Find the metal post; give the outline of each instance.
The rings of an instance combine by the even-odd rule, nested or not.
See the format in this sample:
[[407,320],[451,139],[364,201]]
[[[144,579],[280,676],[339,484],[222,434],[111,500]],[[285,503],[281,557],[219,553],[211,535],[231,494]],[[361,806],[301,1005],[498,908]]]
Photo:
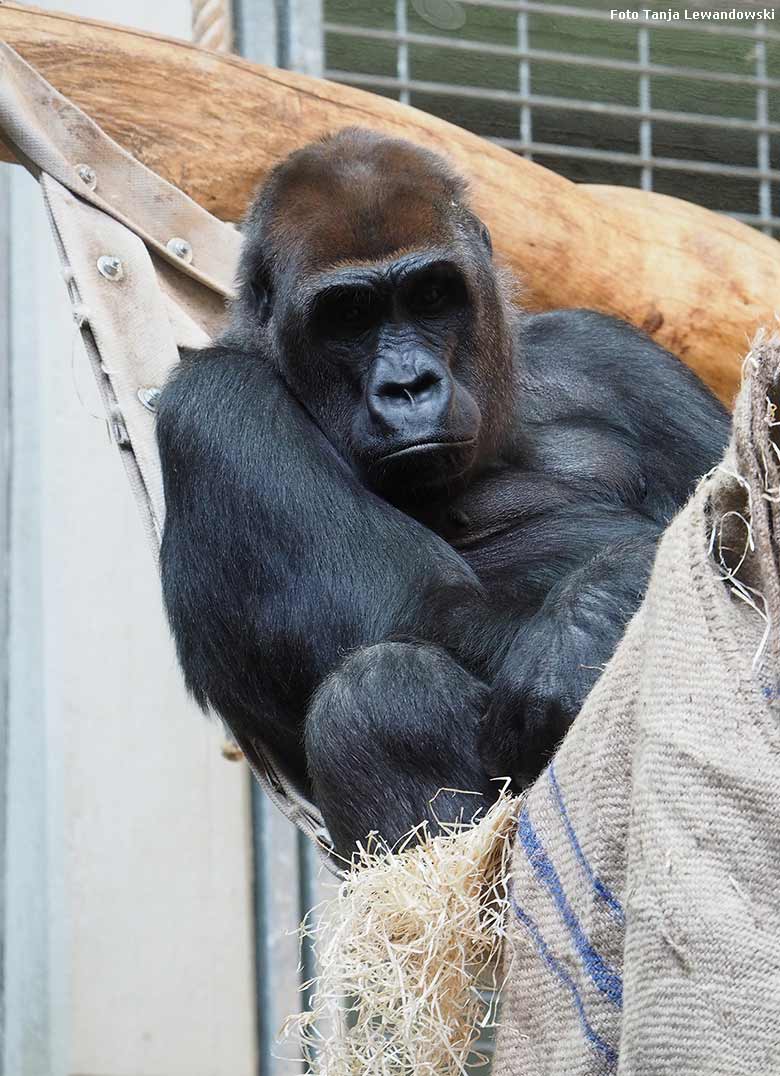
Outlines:
[[320,77],[324,69],[324,42],[322,8],[321,0],[279,0],[278,5],[279,24],[281,28],[279,66],[310,75]]
[[[771,219],[772,215],[772,200],[771,181],[763,174],[759,181],[758,196],[758,207],[762,225],[762,230],[765,234],[772,235]],[[755,74],[757,79],[766,81],[767,75],[766,24],[762,21],[759,25],[758,29],[762,36],[755,44]],[[763,173],[769,172],[771,166],[770,153],[770,136],[766,131],[757,133],[757,167]],[[765,85],[758,85],[756,89],[756,120],[761,124],[767,125],[769,118],[768,89]]]
[[233,24],[235,29],[236,51],[251,61],[296,71],[314,76],[321,76],[324,68],[324,38],[322,4],[321,0],[233,0]]
[[520,12],[517,16],[517,46],[522,58],[519,64],[519,72],[518,87],[522,102],[520,110],[520,139],[523,156],[531,161],[533,157],[529,148],[533,142],[532,123],[532,110],[528,102],[531,92],[531,71],[528,56],[529,48],[528,13]]
[[255,926],[256,1021],[258,1045],[258,1076],[273,1076],[273,1061],[272,1052],[273,1030],[271,1026],[272,1000],[271,978],[272,970],[268,943],[270,928],[269,899],[271,881],[268,870],[269,851],[268,828],[268,816],[269,804],[259,785],[252,779],[251,794],[254,876],[253,896],[254,902]]
[[[639,138],[640,157],[645,160],[650,160],[652,156],[652,122],[648,116],[651,108],[651,92],[650,75],[646,70],[639,77],[639,106],[643,117],[640,121]],[[638,57],[640,65],[645,69],[650,65],[650,46],[649,29],[643,28],[638,31]],[[653,190],[653,174],[651,165],[647,164],[642,166],[641,175],[641,189],[646,190]]]
[[[302,922],[317,904],[316,885],[316,876],[319,866],[315,849],[309,840],[299,830],[296,835],[297,840],[299,915]],[[304,1011],[310,1011],[313,991],[310,985],[316,974],[316,958],[311,938],[303,937],[301,944],[300,972],[302,988],[302,1006]],[[304,1060],[304,1073],[308,1072],[316,1060],[316,1050],[310,1046],[306,1048]]]
[[233,21],[236,52],[253,62],[273,66],[278,65],[280,46],[279,37],[278,0],[233,0]]
[[[409,63],[409,48],[405,40],[408,30],[406,0],[396,0],[395,9],[395,18],[396,32],[399,38],[399,42],[397,46],[397,56],[396,67],[398,80],[401,84],[408,83],[410,74]],[[410,99],[410,93],[408,89],[401,89],[399,93],[399,102],[409,105]]]
[[[56,925],[51,922],[51,879],[47,813],[49,762],[46,724],[41,539],[41,467],[43,425],[39,363],[46,326],[40,321],[45,300],[39,289],[47,275],[36,263],[42,229],[41,216],[37,216],[39,193],[28,175],[5,169],[6,205],[10,223],[5,248],[8,275],[7,310],[10,316],[4,327],[4,345],[11,367],[5,385],[14,389],[6,415],[13,449],[13,472],[7,472],[5,563],[9,574],[6,595],[6,682],[7,758],[3,792],[4,856],[3,896],[4,930],[4,1072],[10,1076],[52,1076],[53,999],[60,985],[52,979],[51,942]],[[23,237],[16,222],[25,221]]]
[[5,1015],[5,934],[6,912],[5,887],[7,883],[6,860],[6,809],[9,678],[9,609],[10,563],[11,426],[10,397],[11,386],[10,365],[10,330],[9,262],[10,256],[9,165],[0,166],[0,1076],[4,1071]]

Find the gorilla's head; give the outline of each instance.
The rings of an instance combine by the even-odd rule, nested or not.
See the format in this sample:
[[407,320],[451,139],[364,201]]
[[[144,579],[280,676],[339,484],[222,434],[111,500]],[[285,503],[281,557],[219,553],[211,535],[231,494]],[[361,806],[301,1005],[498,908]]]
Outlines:
[[464,183],[441,158],[420,146],[351,127],[294,153],[271,172],[245,219],[239,290],[227,339],[271,355],[284,380],[338,450],[358,469],[367,483],[390,500],[410,502],[450,491],[471,472],[482,455],[495,451],[512,402],[511,308],[493,264],[489,231],[468,207]]

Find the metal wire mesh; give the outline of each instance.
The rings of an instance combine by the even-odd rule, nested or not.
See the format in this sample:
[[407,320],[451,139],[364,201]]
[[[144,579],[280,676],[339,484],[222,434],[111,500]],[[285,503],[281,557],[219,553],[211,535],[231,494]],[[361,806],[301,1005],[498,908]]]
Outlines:
[[610,8],[523,0],[380,0],[369,5],[362,0],[324,0],[325,77],[394,97],[464,126],[578,181],[623,184],[677,195],[759,226],[770,235],[780,233],[780,32],[771,20],[712,22],[643,17],[621,20],[611,17]]

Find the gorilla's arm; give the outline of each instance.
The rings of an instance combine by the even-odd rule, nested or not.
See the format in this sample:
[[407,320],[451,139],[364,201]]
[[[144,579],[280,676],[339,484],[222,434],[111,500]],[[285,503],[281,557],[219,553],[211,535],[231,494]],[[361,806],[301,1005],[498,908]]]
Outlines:
[[560,311],[528,318],[522,341],[524,392],[519,396],[518,441],[527,472],[551,476],[569,492],[550,499],[541,536],[528,526],[519,541],[525,560],[520,570],[527,592],[535,592],[537,575],[544,579],[569,557],[578,556],[579,565],[564,568],[538,608],[523,620],[491,681],[491,703],[481,728],[481,754],[489,773],[510,775],[523,785],[535,777],[560,741],[643,598],[661,531],[692,492],[697,479],[721,458],[729,436],[730,417],[713,395],[680,361],[626,323],[589,311]]
[[[526,318],[518,343],[518,363],[521,377],[516,428],[528,469],[574,482],[585,480],[584,495],[601,496],[606,503],[617,492],[622,501],[660,524],[667,524],[692,493],[697,480],[721,459],[729,439],[730,415],[714,395],[684,363],[627,322],[589,310],[559,310]],[[576,427],[591,434],[590,446],[571,434]]]
[[655,523],[627,514],[614,529],[626,536],[606,545],[588,561],[564,576],[551,588],[538,611],[521,623],[493,679],[489,706],[480,726],[480,752],[488,774],[511,776],[521,788],[532,781],[548,761],[619,642],[625,628],[644,595],[661,529]]
[[[350,652],[398,637],[448,645],[461,634],[460,618],[482,603],[479,585],[464,561],[442,539],[361,487],[347,466],[260,355],[217,347],[184,354],[160,401],[157,428],[167,511],[161,555],[164,600],[188,686],[201,706],[209,705],[248,734],[261,730],[303,788],[308,789],[303,730],[305,714],[319,686],[343,667]],[[327,728],[309,730],[312,744],[341,775],[329,787],[335,813],[346,774],[355,800],[377,803],[369,785],[395,777],[383,754],[393,734],[404,739],[403,722],[427,722],[430,690],[420,683],[426,699],[415,701],[415,677],[403,676],[407,697],[399,700],[381,679],[376,684],[375,727],[360,726],[369,740],[357,760],[347,729],[339,729],[334,700]],[[483,786],[475,742],[478,713],[463,706],[463,674],[443,676],[443,659],[434,663],[443,695],[437,733],[442,761],[456,742],[463,764],[454,761],[455,774],[470,787]],[[423,767],[405,783],[417,813],[404,814],[407,824],[426,815],[426,800],[437,791]],[[374,816],[355,816],[353,825],[384,825],[397,800],[389,787]],[[431,740],[413,727],[405,733],[412,765],[416,743]],[[370,773],[355,769],[367,753],[374,756]],[[316,783],[318,761],[309,756],[308,768]],[[338,720],[348,727],[351,718],[342,705]],[[346,665],[341,683],[358,665]],[[333,828],[345,830],[332,816]]]

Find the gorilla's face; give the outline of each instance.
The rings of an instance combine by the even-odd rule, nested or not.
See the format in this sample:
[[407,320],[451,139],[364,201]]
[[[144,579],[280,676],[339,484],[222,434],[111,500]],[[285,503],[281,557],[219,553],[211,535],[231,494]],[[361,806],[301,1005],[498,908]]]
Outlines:
[[249,316],[264,324],[265,339],[287,384],[338,450],[357,468],[367,484],[391,501],[408,502],[451,490],[471,472],[485,442],[495,442],[496,402],[507,397],[511,361],[503,300],[493,268],[488,230],[461,201],[462,184],[437,157],[408,143],[384,139],[369,132],[348,131],[290,157],[270,178],[248,223],[245,274],[254,306]]
[[309,408],[324,431],[355,464],[372,487],[390,498],[396,492],[419,490],[450,483],[470,470],[477,451],[483,414],[472,388],[475,320],[467,272],[447,252],[428,249],[379,263],[341,268],[322,274],[300,290],[306,295],[300,347],[294,348],[295,362],[285,364],[290,386]]

